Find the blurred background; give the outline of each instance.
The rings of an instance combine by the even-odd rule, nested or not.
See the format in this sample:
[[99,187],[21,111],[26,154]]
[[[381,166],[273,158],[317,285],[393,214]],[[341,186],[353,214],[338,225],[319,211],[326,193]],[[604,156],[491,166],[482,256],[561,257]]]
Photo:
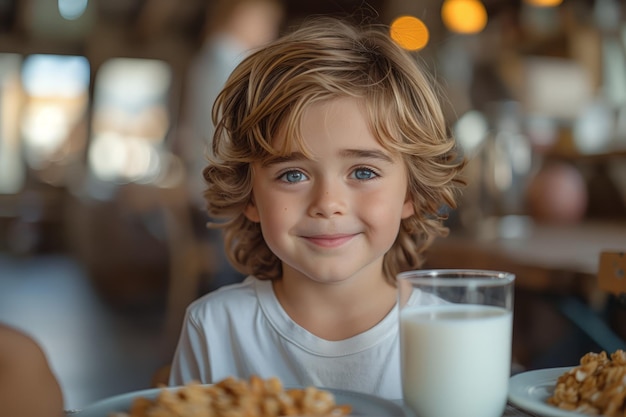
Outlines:
[[185,305],[202,293],[240,277],[225,266],[218,236],[205,231],[199,183],[203,149],[210,137],[210,105],[229,72],[248,50],[261,45],[310,15],[327,14],[390,25],[393,38],[412,51],[440,85],[449,126],[470,161],[465,175],[469,184],[449,218],[450,236],[434,243],[426,267],[468,267],[511,270],[518,275],[514,345],[516,370],[573,364],[585,351],[623,347],[626,323],[620,297],[603,290],[596,281],[601,251],[626,249],[626,3],[616,0],[321,0],[315,1],[187,0],[0,0],[0,320],[29,332],[42,344],[64,389],[67,408],[77,408],[110,395],[149,387],[155,372],[171,358]]

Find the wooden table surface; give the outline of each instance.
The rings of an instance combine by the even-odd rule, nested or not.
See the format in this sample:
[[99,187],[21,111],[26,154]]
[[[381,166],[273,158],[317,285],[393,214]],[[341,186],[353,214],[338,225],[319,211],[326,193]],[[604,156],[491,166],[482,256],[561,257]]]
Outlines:
[[493,233],[486,233],[487,236],[474,236],[452,231],[449,237],[437,239],[427,254],[427,266],[434,268],[476,268],[506,270],[517,274],[517,286],[542,290],[554,290],[558,291],[572,289],[588,290],[594,287],[601,252],[608,250],[626,251],[626,223],[604,222],[588,222],[575,225],[543,225],[530,223],[518,237],[505,238]]
[[[507,404],[506,408],[502,416],[503,417],[540,417],[517,408],[510,404]],[[80,410],[66,410],[65,415],[68,417],[80,417]],[[107,417],[106,415],[102,417]]]
[[584,343],[572,345],[571,335],[581,331],[585,336],[576,336],[577,343],[590,339],[603,349],[612,351],[617,346],[624,346],[626,326],[614,326],[624,320],[619,318],[610,323],[602,317],[621,317],[626,314],[626,308],[608,308],[612,305],[610,294],[599,287],[597,278],[600,256],[603,251],[626,251],[626,223],[590,222],[567,226],[534,224],[526,222],[515,237],[506,238],[493,232],[499,227],[491,225],[489,233],[470,235],[453,231],[448,237],[437,240],[427,253],[426,268],[466,268],[499,270],[511,272],[516,275],[513,355],[521,366],[530,368],[575,365],[580,357],[586,352]]

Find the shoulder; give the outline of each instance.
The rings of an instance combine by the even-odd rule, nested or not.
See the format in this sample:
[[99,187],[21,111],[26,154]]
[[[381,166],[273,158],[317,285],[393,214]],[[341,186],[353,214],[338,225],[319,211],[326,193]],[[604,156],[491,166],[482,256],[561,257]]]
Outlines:
[[[2,415],[38,417],[49,416],[61,416],[63,408],[63,395],[59,384],[48,362],[44,351],[35,339],[20,330],[1,324],[0,325],[0,402],[2,410]],[[37,401],[30,401],[31,397]]]
[[4,360],[14,365],[18,363],[21,365],[34,362],[38,363],[42,363],[46,362],[45,354],[37,342],[31,337],[25,333],[19,330],[6,325],[0,324],[0,363]]
[[224,286],[201,297],[190,304],[187,310],[190,317],[197,319],[202,319],[208,315],[213,316],[235,312],[239,315],[244,314],[249,311],[257,309],[259,304],[258,296],[259,290],[272,284],[268,281],[263,281],[258,279],[253,276],[248,276],[243,282]]

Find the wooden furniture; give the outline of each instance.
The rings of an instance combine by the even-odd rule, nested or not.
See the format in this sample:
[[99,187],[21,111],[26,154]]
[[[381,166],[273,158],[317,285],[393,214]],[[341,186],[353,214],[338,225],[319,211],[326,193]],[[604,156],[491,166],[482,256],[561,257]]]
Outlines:
[[156,210],[163,216],[167,251],[169,259],[168,281],[167,286],[163,344],[163,352],[164,358],[170,359],[174,352],[187,306],[199,296],[200,276],[203,272],[212,273],[213,257],[213,250],[205,243],[196,238],[194,233],[187,191],[183,183],[178,183],[170,187],[161,187],[149,185],[127,184],[120,188],[119,198],[136,213],[152,211]]
[[626,304],[626,255],[625,250],[618,251],[606,251],[601,253],[600,258],[600,262],[598,274],[598,282],[600,289],[613,294],[619,298],[621,302]]

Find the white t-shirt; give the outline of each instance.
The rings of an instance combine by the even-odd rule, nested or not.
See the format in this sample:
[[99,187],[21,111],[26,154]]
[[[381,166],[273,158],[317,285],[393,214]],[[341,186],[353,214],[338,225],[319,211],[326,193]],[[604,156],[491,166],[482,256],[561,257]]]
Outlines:
[[[188,307],[179,342],[173,359],[169,385],[180,385],[195,380],[205,383],[213,383],[230,376],[247,379],[254,374],[265,379],[276,375],[286,387],[313,386],[356,391],[396,400],[402,398],[401,383],[397,304],[381,322],[365,332],[341,341],[329,341],[316,336],[294,322],[285,312],[276,297],[270,281],[248,277],[244,282],[223,287],[196,300]],[[436,302],[428,295],[415,291],[409,299],[408,304],[430,304]]]

